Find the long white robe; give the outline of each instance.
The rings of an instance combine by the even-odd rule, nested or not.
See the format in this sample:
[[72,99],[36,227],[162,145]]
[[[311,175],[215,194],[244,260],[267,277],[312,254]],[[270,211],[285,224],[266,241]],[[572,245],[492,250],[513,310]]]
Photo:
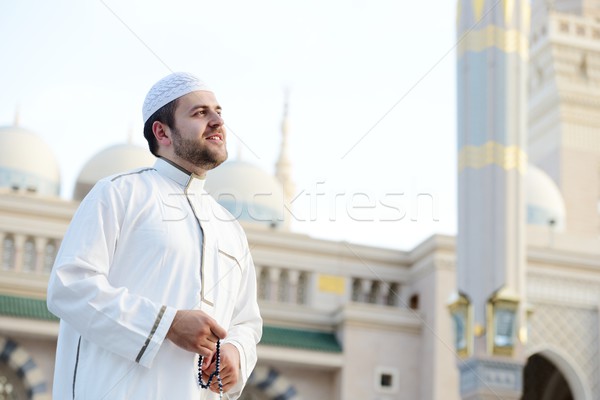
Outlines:
[[203,181],[162,159],[158,159],[153,168],[140,169],[101,180],[81,203],[66,233],[50,277],[47,300],[49,310],[61,319],[57,350],[53,391],[53,399],[161,400],[218,399],[217,395],[197,385],[197,355],[181,349],[165,338],[177,309],[200,309],[212,316],[228,333],[223,343],[235,344],[240,354],[240,381],[224,398],[237,399],[257,361],[256,346],[262,334],[262,323],[256,299],[256,274],[244,232],[236,220],[203,190]]

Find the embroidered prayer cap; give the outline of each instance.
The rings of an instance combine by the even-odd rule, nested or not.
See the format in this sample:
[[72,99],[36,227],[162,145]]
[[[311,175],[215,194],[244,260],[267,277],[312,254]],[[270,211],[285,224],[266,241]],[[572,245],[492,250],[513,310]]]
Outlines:
[[144,123],[159,109],[170,102],[193,91],[212,91],[205,83],[195,76],[189,73],[181,72],[175,72],[163,78],[153,85],[146,96],[143,106],[143,117]]

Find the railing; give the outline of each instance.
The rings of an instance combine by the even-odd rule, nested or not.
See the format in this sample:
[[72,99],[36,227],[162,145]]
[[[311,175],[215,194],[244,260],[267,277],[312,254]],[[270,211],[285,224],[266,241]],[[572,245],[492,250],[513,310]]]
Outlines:
[[[275,303],[282,303],[304,305],[314,305],[310,296],[316,289],[315,272],[295,270],[261,265],[257,265],[258,293],[259,300]],[[348,276],[339,278],[344,282],[343,286],[351,289],[347,295],[344,289],[340,295],[342,301],[349,301],[361,303],[377,304],[382,306],[401,307],[400,290],[401,286],[400,282],[384,282],[378,279],[370,279]]]
[[295,270],[284,269],[272,267],[256,266],[256,270],[258,282],[258,296],[260,300],[293,304],[307,304],[308,272]]
[[60,242],[60,239],[56,238],[41,237],[5,232],[0,232],[0,270],[9,271],[42,274],[49,274],[55,259]]
[[[48,276],[51,270],[60,244],[60,239],[7,232],[0,232],[0,271],[7,271]],[[312,296],[317,289],[317,273],[313,271],[258,265],[256,267],[259,300],[276,303],[314,306],[313,302],[319,301]],[[399,295],[401,287],[401,282],[386,282],[376,279],[348,276],[340,276],[342,289],[339,294],[341,302],[350,302],[376,304],[384,306],[399,307],[401,303]]]
[[391,306],[396,306],[400,305],[399,298],[400,283],[395,282],[391,283],[383,282],[379,280],[375,280],[360,278],[352,278],[352,301],[358,302]]
[[541,38],[546,36],[549,30],[555,34],[559,34],[573,36],[595,41],[600,41],[600,25],[595,20],[585,19],[581,17],[573,15],[557,15],[555,14],[550,17],[547,22],[548,26],[544,24],[533,28],[531,34],[531,41],[533,45]]

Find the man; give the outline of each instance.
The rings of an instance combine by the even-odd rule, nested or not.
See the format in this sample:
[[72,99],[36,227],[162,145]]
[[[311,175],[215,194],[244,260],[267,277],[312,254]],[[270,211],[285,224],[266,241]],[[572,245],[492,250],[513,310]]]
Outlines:
[[256,275],[244,233],[237,221],[202,190],[206,172],[227,159],[226,135],[220,107],[212,91],[192,74],[174,73],[157,82],[147,94],[143,107],[144,131],[151,152],[158,157],[153,168],[142,168],[100,180],[81,203],[64,238],[50,277],[47,301],[49,310],[61,319],[57,350],[53,399],[151,399],[178,400],[219,398],[219,381],[214,377],[209,391],[200,388],[198,358],[202,356],[201,374],[205,383],[217,364],[217,342],[220,341],[219,362],[220,377],[225,398],[234,399],[239,396],[257,360],[256,347],[262,333],[262,322],[256,301]]

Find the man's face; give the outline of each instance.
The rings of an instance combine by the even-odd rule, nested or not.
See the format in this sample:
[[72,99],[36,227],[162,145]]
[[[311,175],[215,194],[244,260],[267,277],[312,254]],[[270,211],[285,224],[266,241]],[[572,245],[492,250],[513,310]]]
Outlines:
[[226,136],[223,119],[221,117],[221,108],[212,92],[204,91],[195,91],[179,98],[175,113],[175,123],[171,130],[174,150],[176,156],[200,168],[207,170],[215,168],[227,159]]

